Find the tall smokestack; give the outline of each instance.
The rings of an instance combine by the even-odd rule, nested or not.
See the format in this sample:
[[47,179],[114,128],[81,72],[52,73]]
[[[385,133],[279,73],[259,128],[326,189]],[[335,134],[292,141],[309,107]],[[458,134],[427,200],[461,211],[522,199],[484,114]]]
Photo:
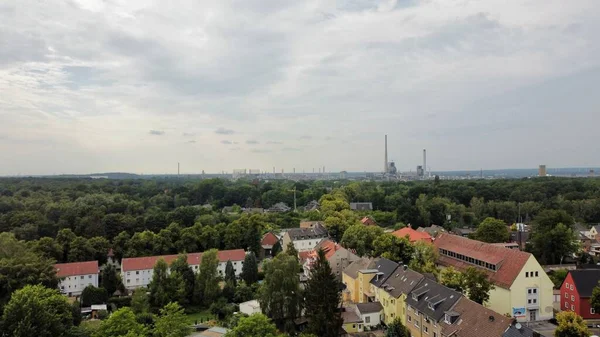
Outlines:
[[384,165],[384,173],[388,173],[388,158],[387,141],[387,135],[385,135],[385,148]]
[[427,176],[426,171],[427,173],[426,154],[426,149],[423,149],[423,168],[424,176]]

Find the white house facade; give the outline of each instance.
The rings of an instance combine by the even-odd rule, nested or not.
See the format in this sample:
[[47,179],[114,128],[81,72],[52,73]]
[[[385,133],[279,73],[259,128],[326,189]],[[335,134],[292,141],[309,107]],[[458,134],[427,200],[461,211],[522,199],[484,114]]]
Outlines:
[[73,296],[79,296],[86,287],[90,285],[98,287],[99,272],[98,261],[89,261],[85,262],[67,263],[59,264],[55,264],[56,275],[59,279],[59,288],[62,293],[70,297]]
[[[153,269],[157,261],[162,258],[169,266],[179,255],[165,255],[163,256],[158,256],[131,258],[124,258],[121,263],[122,267],[121,275],[125,287],[130,290],[148,286],[152,279],[153,273]],[[245,251],[242,249],[226,250],[218,252],[219,264],[217,268],[219,275],[224,276],[227,262],[231,261],[234,267],[235,273],[238,278],[242,271],[243,262],[245,258]],[[202,257],[202,253],[192,253],[187,255],[187,261],[192,270],[198,274]]]
[[323,239],[327,238],[328,234],[326,230],[322,225],[319,224],[312,228],[294,228],[286,231],[283,237],[282,242],[283,250],[286,251],[289,243],[292,242],[295,248],[298,252],[307,251],[313,250]]

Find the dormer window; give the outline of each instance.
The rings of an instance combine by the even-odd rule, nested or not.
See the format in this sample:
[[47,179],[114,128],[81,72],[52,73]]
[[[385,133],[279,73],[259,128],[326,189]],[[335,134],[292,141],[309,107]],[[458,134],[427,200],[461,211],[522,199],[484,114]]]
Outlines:
[[415,292],[414,294],[413,292],[412,297],[412,298],[414,301],[418,301],[418,297]]
[[450,315],[446,314],[445,315],[444,319],[445,323],[450,324],[451,324],[451,320]]

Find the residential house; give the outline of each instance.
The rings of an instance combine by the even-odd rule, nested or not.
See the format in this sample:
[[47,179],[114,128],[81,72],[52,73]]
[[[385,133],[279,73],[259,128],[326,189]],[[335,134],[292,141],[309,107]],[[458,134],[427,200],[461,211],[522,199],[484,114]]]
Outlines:
[[304,211],[306,212],[318,210],[320,206],[318,201],[314,200],[312,200],[304,207]]
[[500,337],[512,324],[513,319],[500,314],[482,306],[479,304],[465,297],[460,297],[457,302],[451,310],[454,313],[458,314],[458,316],[448,315],[449,320],[444,319],[441,323],[442,327],[442,337],[471,337],[494,336]]
[[453,234],[464,237],[468,237],[475,232],[475,229],[466,227],[461,227],[463,228],[454,228],[452,231]]
[[[126,288],[130,290],[141,287],[145,287],[151,282],[154,267],[157,261],[162,258],[169,265],[180,255],[165,255],[163,256],[140,257],[134,258],[123,258],[121,276]],[[224,276],[227,262],[231,261],[233,265],[236,276],[241,274],[246,252],[242,249],[236,249],[234,250],[226,250],[218,251],[217,255],[219,262],[218,269],[219,275]],[[195,273],[199,272],[199,268],[202,257],[202,253],[192,253],[187,255],[187,261],[189,265]]]
[[376,262],[374,268],[378,271],[375,275],[370,281],[370,285],[368,289],[364,289],[363,292],[367,299],[367,300],[362,302],[371,302],[378,301],[378,289],[384,287],[388,278],[401,266],[395,262],[385,258],[379,258]]
[[252,300],[250,301],[244,302],[239,304],[239,312],[250,316],[251,315],[257,313],[262,313],[260,303],[256,300]]
[[357,314],[353,308],[342,308],[341,316],[343,320],[342,328],[346,333],[350,333],[363,332],[364,330],[364,324],[361,318]]
[[529,241],[530,236],[530,232],[528,231],[511,231],[509,234],[509,241],[512,242],[517,243],[520,249],[520,250],[524,250],[526,246],[526,245]]
[[514,321],[505,331],[501,336],[504,337],[542,337],[542,335],[529,327],[523,324]]
[[319,225],[322,226],[324,226],[323,222],[319,221],[301,221],[300,224],[300,228],[313,228]]
[[406,326],[410,331],[412,337],[441,337],[444,326],[442,322],[446,321],[453,325],[461,315],[451,310],[462,296],[462,294],[428,279],[424,279],[422,283],[416,288],[409,293],[406,299]]
[[424,232],[428,233],[431,237],[435,238],[436,237],[438,233],[442,233],[446,231],[445,230],[443,227],[432,224],[431,226],[427,227],[418,227],[417,230],[419,232]]
[[220,327],[213,327],[201,332],[192,333],[189,337],[222,337],[226,335],[230,330],[226,328]]
[[510,249],[520,249],[519,245],[515,242],[510,242],[512,243],[492,243],[492,245],[498,246]]
[[578,237],[578,241],[579,241],[584,252],[589,253],[591,249],[592,244],[597,242],[596,241],[595,239],[592,239],[581,232],[577,232],[576,234]]
[[59,288],[62,293],[70,297],[73,296],[79,296],[87,286],[91,285],[98,288],[99,270],[98,261],[88,261],[86,262],[64,263],[53,265],[56,271],[56,275],[59,280]]
[[376,300],[382,304],[383,310],[382,320],[385,324],[389,324],[395,319],[399,317],[401,318],[403,324],[406,325],[406,296],[424,280],[424,275],[409,269],[405,266],[398,266],[394,271],[377,290]]
[[356,314],[359,316],[363,323],[363,327],[368,328],[373,328],[379,326],[381,323],[381,313],[383,309],[382,305],[378,302],[368,302],[366,303],[362,303],[356,304]]
[[267,257],[271,257],[273,248],[279,241],[279,239],[274,233],[270,232],[267,232],[263,237],[261,241],[261,250],[259,258],[263,259]]
[[[359,273],[363,274],[360,278],[364,278],[364,272],[364,271],[369,270],[373,270],[373,274],[376,271],[372,269],[375,267],[377,260],[375,259],[364,258],[360,258],[352,263],[347,267],[343,269],[342,276],[342,282],[346,288],[342,293],[343,301],[348,302],[359,303],[361,297],[359,293]],[[369,279],[365,282],[370,282],[370,277]]]
[[578,270],[571,270],[568,274],[560,288],[561,296],[561,311],[573,311],[585,319],[592,319],[596,320],[600,319],[600,313],[596,313],[592,307],[590,301],[593,289],[597,286],[600,279],[600,269],[580,269]]
[[292,242],[297,251],[306,251],[313,250],[317,245],[317,244],[328,236],[327,230],[321,225],[319,224],[312,228],[292,228],[285,232],[282,239],[282,245],[283,251],[286,251],[289,243]]
[[375,220],[368,216],[364,216],[360,221],[363,225],[368,226],[376,226],[377,224]]
[[600,225],[596,225],[591,227],[588,233],[588,236],[592,239],[596,241],[598,241],[598,240],[600,237],[598,237],[598,233],[600,232]]
[[443,233],[438,235],[434,243],[439,253],[437,264],[443,267],[451,266],[460,271],[464,271],[469,267],[474,267],[485,272],[491,282],[496,288],[490,291],[490,297],[486,305],[493,310],[502,314],[507,314],[521,321],[530,321],[547,320],[553,318],[553,283],[533,255],[529,253],[517,250],[469,239],[454,235]]
[[395,237],[401,238],[408,237],[409,241],[412,243],[414,243],[418,241],[424,241],[422,242],[432,243],[433,241],[432,237],[426,232],[420,232],[415,230],[410,227],[405,227],[393,232],[392,235],[397,236]]
[[352,202],[354,203],[350,203],[350,209],[356,211],[372,211],[373,209],[372,202]]
[[265,212],[266,211],[262,208],[245,208],[241,211],[244,213],[249,214],[261,214]]
[[287,212],[291,211],[291,207],[290,207],[286,204],[282,202],[278,202],[280,203],[277,203],[270,208],[269,207],[268,212],[275,212],[280,213]]
[[305,275],[309,276],[312,267],[317,258],[317,253],[320,248],[325,252],[325,256],[333,272],[340,281],[342,278],[342,271],[353,262],[359,259],[359,257],[351,251],[328,239],[323,239],[315,248],[307,253],[306,257],[300,259],[303,260],[303,267]]

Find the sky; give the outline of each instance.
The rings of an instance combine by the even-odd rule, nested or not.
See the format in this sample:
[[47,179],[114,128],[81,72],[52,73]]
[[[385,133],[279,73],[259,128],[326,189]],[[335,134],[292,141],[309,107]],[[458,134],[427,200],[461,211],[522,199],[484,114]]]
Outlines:
[[600,124],[600,1],[596,0],[322,0],[287,1],[283,0],[171,0],[4,0],[0,2],[0,175],[17,175],[108,172],[155,173],[176,173],[179,161],[182,173],[216,172],[246,169],[301,171],[325,166],[327,171],[381,171],[383,167],[383,139],[388,134],[389,157],[401,171],[415,170],[422,160],[422,149],[427,147],[430,170],[444,170],[552,167],[600,167],[598,128]]

